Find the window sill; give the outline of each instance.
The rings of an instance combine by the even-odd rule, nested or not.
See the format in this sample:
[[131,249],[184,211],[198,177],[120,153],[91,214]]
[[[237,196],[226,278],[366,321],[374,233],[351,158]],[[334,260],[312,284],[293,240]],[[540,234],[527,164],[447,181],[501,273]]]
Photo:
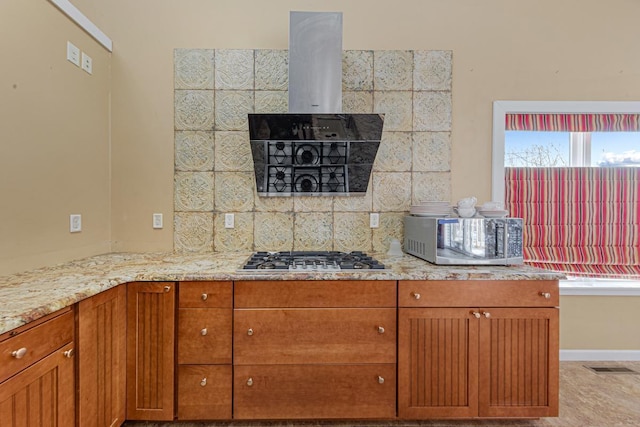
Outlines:
[[640,281],[636,280],[595,279],[578,279],[560,280],[560,296],[566,296],[640,296]]

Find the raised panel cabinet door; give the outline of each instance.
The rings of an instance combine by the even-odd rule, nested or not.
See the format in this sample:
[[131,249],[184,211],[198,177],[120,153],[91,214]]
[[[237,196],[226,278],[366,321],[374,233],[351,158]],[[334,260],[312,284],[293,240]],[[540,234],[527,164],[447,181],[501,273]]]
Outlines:
[[175,304],[175,282],[135,282],[127,284],[127,401],[126,418],[133,420],[172,420],[174,416],[174,366]]
[[480,329],[480,378],[479,391],[480,403],[479,412],[482,417],[549,417],[558,416],[559,336],[558,308],[487,308],[479,310],[483,316],[479,319]]
[[178,365],[178,409],[177,414],[179,420],[210,420],[219,419],[230,420],[232,416],[232,365]]
[[78,418],[80,426],[87,427],[119,426],[125,421],[126,377],[126,285],[120,285],[78,303],[77,341],[78,373]]
[[69,343],[4,382],[0,384],[0,426],[46,426],[71,427],[75,425],[75,401],[73,343]]
[[458,308],[400,308],[399,312],[398,329],[398,417],[405,419],[447,418],[458,418],[475,417],[478,413],[478,320],[474,315],[472,309]]

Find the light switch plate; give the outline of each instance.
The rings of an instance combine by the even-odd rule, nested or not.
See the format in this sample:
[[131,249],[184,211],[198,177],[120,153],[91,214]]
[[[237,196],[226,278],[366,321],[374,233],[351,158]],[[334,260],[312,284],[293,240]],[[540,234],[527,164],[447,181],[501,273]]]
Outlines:
[[81,215],[79,214],[71,214],[70,217],[70,232],[73,233],[80,232],[82,229],[82,224]]
[[163,227],[163,214],[161,213],[154,213],[153,216],[153,228],[156,229],[162,229]]
[[80,49],[72,43],[69,41],[67,41],[67,60],[77,66],[80,66]]

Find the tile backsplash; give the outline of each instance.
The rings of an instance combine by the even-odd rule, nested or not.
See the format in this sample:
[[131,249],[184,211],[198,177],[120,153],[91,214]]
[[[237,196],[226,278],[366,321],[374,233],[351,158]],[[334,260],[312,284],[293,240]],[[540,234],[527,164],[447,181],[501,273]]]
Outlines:
[[[320,250],[386,252],[391,238],[403,239],[403,219],[412,205],[423,200],[450,200],[452,51],[343,51],[343,111],[353,113],[385,113],[384,131],[366,195],[349,197],[261,197],[257,195],[248,133],[247,114],[252,112],[271,113],[287,112],[288,53],[284,50],[175,49],[174,53],[175,127],[174,198],[174,250],[178,252]],[[225,228],[224,218],[226,212],[235,214],[235,228]],[[379,212],[379,228],[369,228],[370,212]]]

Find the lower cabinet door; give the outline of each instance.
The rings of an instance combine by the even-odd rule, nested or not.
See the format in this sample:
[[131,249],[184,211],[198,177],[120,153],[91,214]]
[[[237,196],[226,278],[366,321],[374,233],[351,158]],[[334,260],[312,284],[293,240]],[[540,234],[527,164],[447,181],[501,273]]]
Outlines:
[[396,364],[370,364],[366,365],[272,365],[234,366],[234,419],[297,419],[320,418],[328,419],[365,418],[387,419],[395,417],[396,403]]
[[178,370],[178,420],[198,420],[231,419],[232,379],[232,365],[179,365]]

